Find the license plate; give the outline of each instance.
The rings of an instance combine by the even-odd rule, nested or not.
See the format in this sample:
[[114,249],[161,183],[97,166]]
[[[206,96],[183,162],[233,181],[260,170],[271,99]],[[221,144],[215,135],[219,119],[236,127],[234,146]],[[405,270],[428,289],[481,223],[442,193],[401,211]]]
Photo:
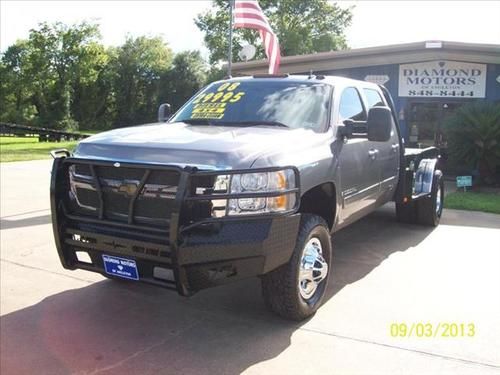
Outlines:
[[106,255],[102,255],[103,260],[106,273],[110,275],[134,280],[139,280],[139,276],[136,263],[134,260],[127,259],[113,256]]

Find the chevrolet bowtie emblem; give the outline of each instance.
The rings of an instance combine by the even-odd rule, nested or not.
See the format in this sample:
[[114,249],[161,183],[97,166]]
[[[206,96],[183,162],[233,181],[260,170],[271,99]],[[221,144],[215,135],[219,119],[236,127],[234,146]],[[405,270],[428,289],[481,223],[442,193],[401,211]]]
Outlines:
[[124,193],[128,195],[133,196],[136,192],[138,188],[137,184],[133,183],[123,183],[119,186],[118,190],[119,192]]

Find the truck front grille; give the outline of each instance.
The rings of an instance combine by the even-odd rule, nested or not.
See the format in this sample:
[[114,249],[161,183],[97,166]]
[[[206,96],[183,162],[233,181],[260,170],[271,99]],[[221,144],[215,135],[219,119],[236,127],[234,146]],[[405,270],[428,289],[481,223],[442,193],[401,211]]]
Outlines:
[[177,192],[180,176],[180,172],[173,170],[162,170],[141,168],[123,167],[118,163],[112,166],[73,163],[68,169],[69,181],[69,207],[72,212],[102,219],[132,224],[145,224],[158,227],[167,228]]

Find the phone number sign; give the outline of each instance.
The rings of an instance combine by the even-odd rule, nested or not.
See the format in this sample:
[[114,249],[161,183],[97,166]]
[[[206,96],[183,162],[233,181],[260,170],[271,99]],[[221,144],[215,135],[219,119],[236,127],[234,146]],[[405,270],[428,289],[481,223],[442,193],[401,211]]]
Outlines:
[[484,98],[486,86],[486,65],[471,63],[439,60],[412,64],[401,64],[399,68],[399,96],[406,97],[431,97]]

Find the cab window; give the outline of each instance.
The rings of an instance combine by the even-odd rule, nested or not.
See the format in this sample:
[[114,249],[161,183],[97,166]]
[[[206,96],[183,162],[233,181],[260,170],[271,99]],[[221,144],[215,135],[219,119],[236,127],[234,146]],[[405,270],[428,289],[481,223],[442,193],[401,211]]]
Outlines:
[[359,94],[357,90],[353,87],[349,87],[344,90],[341,95],[339,109],[339,113],[341,122],[345,120],[350,119],[356,121],[366,121],[367,119],[366,112],[364,108]]
[[363,91],[367,100],[368,105],[368,109],[378,106],[383,106],[385,105],[382,98],[380,94],[377,90],[365,88]]

